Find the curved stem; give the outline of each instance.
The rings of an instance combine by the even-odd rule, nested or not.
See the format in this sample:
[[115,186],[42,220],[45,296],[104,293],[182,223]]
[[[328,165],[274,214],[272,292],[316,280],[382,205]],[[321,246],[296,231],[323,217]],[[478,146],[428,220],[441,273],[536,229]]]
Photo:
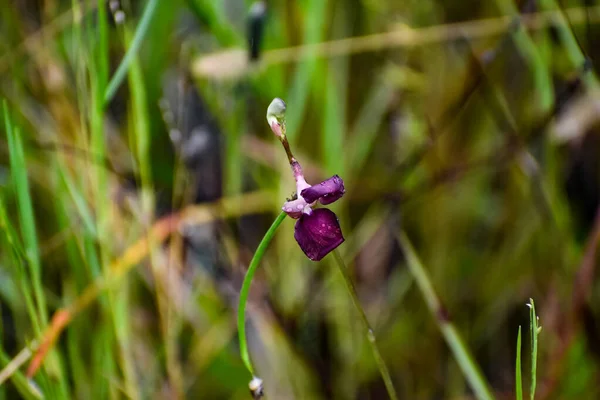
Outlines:
[[385,385],[390,399],[394,400],[398,399],[397,394],[388,369],[377,346],[375,334],[369,323],[364,310],[361,305],[353,283],[348,273],[346,265],[337,249],[333,251],[333,253],[339,267],[339,269],[345,281],[346,287],[349,293],[353,303],[361,318],[372,353],[375,359],[376,363]]
[[251,261],[245,276],[240,293],[238,309],[238,332],[241,357],[246,367],[251,374],[255,377],[254,369],[249,355],[245,331],[245,310],[251,284],[254,275],[259,264],[262,259],[265,252],[276,231],[287,215],[283,212],[281,212],[266,233],[260,243]]

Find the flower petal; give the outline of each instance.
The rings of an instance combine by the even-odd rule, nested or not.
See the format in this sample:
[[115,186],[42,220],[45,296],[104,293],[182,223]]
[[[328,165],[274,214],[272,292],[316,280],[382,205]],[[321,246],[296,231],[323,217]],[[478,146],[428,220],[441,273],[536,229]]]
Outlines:
[[297,199],[285,202],[282,207],[282,209],[286,214],[292,218],[297,219],[301,217],[305,208],[307,207],[307,202],[301,197]]
[[314,210],[310,215],[304,214],[296,223],[294,236],[300,247],[309,259],[314,261],[318,261],[345,241],[344,240],[338,220],[335,214],[329,209],[322,208]]
[[326,205],[334,202],[343,196],[345,190],[343,180],[338,175],[334,175],[326,180],[301,191],[301,196],[305,199],[308,204],[312,203],[318,199],[323,205]]

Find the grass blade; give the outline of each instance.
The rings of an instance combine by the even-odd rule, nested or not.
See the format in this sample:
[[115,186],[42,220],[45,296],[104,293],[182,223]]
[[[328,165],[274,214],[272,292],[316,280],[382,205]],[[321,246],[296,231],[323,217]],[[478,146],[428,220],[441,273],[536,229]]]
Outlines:
[[533,299],[530,299],[530,303],[528,305],[530,309],[530,325],[531,347],[531,380],[530,399],[533,400],[535,397],[536,385],[537,363],[537,354],[538,342],[537,337],[541,329],[538,324],[538,318],[535,311],[535,307]]
[[[311,83],[318,68],[316,57],[311,53],[305,60],[297,65],[291,88],[285,99],[289,99],[288,104],[293,105],[294,113],[288,113],[286,124],[288,138],[292,146],[299,134],[299,128],[304,118],[304,114],[310,92]],[[307,11],[305,17],[304,30],[305,34],[304,41],[305,44],[315,44],[323,41],[325,23],[326,19],[328,2],[320,0],[312,0],[307,3]],[[320,79],[323,77],[316,77]]]
[[397,400],[398,398],[390,373],[377,345],[374,330],[372,329],[364,310],[360,303],[356,290],[348,272],[348,269],[338,250],[334,250],[333,253],[339,268],[340,273],[344,280],[346,288],[356,310],[359,314],[365,331],[366,337],[371,349],[372,354],[375,360],[381,376],[384,382],[388,395],[391,400]]
[[435,292],[432,284],[427,272],[422,264],[406,234],[402,231],[398,233],[398,241],[405,255],[408,267],[414,277],[418,287],[424,297],[430,311],[434,316],[441,332],[454,357],[477,398],[486,400],[494,398],[488,384],[461,336],[451,320],[448,318],[447,314]]
[[158,7],[159,0],[149,0],[144,10],[142,17],[133,37],[132,41],[115,73],[111,79],[106,90],[104,98],[104,105],[107,105],[115,95],[118,88],[126,76],[128,68],[136,55],[147,32],[153,17]]
[[518,332],[516,354],[515,380],[516,380],[515,384],[516,398],[518,400],[523,400],[522,384],[521,351],[521,326],[519,326]]
[[13,126],[9,114],[6,102],[4,102],[3,106],[5,126],[6,130],[10,157],[10,161],[11,175],[14,187],[18,205],[18,210],[24,247],[32,285],[37,311],[37,315],[31,315],[37,334],[40,334],[43,328],[47,324],[46,305],[41,278],[41,267],[39,250],[35,224],[35,220],[27,173],[27,167],[22,143],[20,134],[17,129],[13,130]]

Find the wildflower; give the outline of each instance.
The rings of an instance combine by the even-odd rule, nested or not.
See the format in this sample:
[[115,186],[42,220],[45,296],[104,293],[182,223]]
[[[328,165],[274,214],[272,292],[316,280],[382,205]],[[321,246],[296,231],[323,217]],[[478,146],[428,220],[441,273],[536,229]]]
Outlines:
[[296,197],[284,203],[282,210],[292,218],[297,219],[294,236],[300,247],[309,259],[318,261],[345,241],[337,217],[331,210],[325,208],[313,209],[318,201],[323,205],[331,204],[341,198],[345,192],[343,181],[337,174],[316,185],[311,185],[306,182],[301,166],[291,152],[285,133],[285,122],[284,118],[286,106],[282,99],[277,98],[272,101],[267,111],[267,120],[272,130],[282,143],[286,152],[296,183]]

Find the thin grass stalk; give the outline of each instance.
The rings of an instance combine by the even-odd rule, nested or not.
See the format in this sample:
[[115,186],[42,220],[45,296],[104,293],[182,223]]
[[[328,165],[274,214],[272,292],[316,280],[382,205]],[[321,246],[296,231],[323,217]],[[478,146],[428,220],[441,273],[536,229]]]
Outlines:
[[530,396],[530,400],[534,400],[536,388],[537,366],[538,335],[541,329],[538,324],[538,318],[536,314],[535,307],[533,299],[530,299],[530,303],[528,305],[530,309],[530,329],[531,351],[531,375]]
[[[291,144],[294,144],[302,122],[304,118],[304,113],[307,108],[311,84],[315,84],[314,80],[320,80],[324,82],[324,77],[314,73],[318,70],[317,60],[312,56],[297,65],[289,92],[286,98],[289,99],[289,103],[294,105],[295,112],[291,114],[287,121],[287,128],[290,133],[289,138]],[[304,35],[303,42],[308,46],[316,46],[323,41],[324,38],[327,15],[327,2],[320,0],[311,0],[306,2],[306,10],[310,10],[310,12],[305,12],[305,16],[303,25],[304,29]],[[307,52],[312,55],[311,51]]]
[[149,0],[145,8],[139,24],[136,30],[130,45],[125,54],[115,73],[108,84],[104,97],[104,107],[111,101],[125,77],[131,63],[134,59],[149,28],[153,17],[158,7],[159,0]]
[[[392,31],[328,41],[310,42],[300,45],[264,51],[261,63],[264,67],[287,63],[302,62],[306,63],[315,58],[329,58],[338,56],[380,51],[395,48],[412,48],[466,39],[473,40],[501,35],[513,28],[517,21],[526,31],[537,31],[548,28],[556,17],[562,12],[572,25],[582,25],[587,23],[589,14],[589,22],[596,23],[600,20],[600,7],[572,7],[562,10],[540,12],[517,16],[508,15],[492,18],[414,28],[400,23]],[[192,63],[192,74],[198,77],[212,77],[215,70],[212,65],[221,65],[225,62],[231,63],[231,58],[247,56],[245,51],[236,49],[222,51],[196,58]],[[293,99],[295,94],[299,100],[307,96],[294,84],[287,97]],[[288,126],[298,126],[300,117],[293,117],[295,121]],[[544,102],[548,102],[548,94],[539,96]],[[537,83],[543,81],[539,74],[535,78]],[[225,57],[226,61],[220,62],[218,57]]]
[[[155,200],[151,164],[150,152],[151,144],[149,114],[146,103],[147,97],[142,68],[139,56],[134,51],[131,55],[128,73],[128,79],[132,114],[133,118],[132,123],[133,127],[129,137],[130,146],[134,149],[136,164],[139,172],[141,188],[140,194],[142,215],[150,221],[154,220]],[[155,284],[155,292],[158,315],[158,319],[162,337],[165,344],[167,373],[169,377],[169,383],[172,388],[174,398],[181,398],[181,388],[175,383],[180,381],[173,378],[171,363],[172,348],[168,342],[168,321],[166,317],[166,310],[168,306],[168,301],[165,295],[164,285],[157,270],[156,251],[158,244],[150,233],[150,228],[146,226],[141,227],[146,233],[149,246],[148,258]],[[140,398],[139,388],[136,382],[134,362],[132,353],[129,350],[123,359],[129,391],[136,394],[134,398]],[[129,51],[133,46],[138,33],[132,40],[129,28],[125,27],[123,31],[124,41]],[[121,330],[121,343],[125,348],[130,347],[132,333],[128,330]],[[119,307],[124,324],[127,324],[127,302],[120,302]]]
[[20,133],[18,129],[13,129],[6,101],[3,105],[5,127],[7,135],[11,173],[17,201],[20,224],[27,264],[29,271],[35,304],[37,309],[37,314],[30,315],[35,329],[39,335],[48,322],[47,315],[46,300],[43,289],[39,248],[35,224],[35,220],[27,173],[27,165]]
[[437,296],[434,290],[429,277],[421,262],[416,254],[410,241],[404,232],[400,231],[398,234],[398,240],[406,258],[408,267],[414,277],[418,287],[424,297],[430,311],[432,313],[445,340],[453,354],[467,381],[478,399],[483,400],[489,400],[494,399],[492,392],[480,369],[476,363],[460,334],[450,319],[447,312],[442,305]]
[[333,253],[339,268],[339,270],[344,279],[346,287],[353,303],[361,318],[368,342],[380,373],[386,387],[390,399],[397,400],[398,397],[388,369],[376,343],[376,336],[359,301],[357,293],[344,261],[336,248]]
[[6,380],[10,378],[16,389],[22,397],[22,398],[27,400],[34,399],[44,399],[43,395],[36,386],[32,385],[19,369],[22,363],[26,362],[31,351],[29,347],[26,347],[13,358],[11,359],[5,354],[4,350],[0,348],[0,364],[5,367],[0,372],[0,385],[3,385]]
[[287,215],[283,212],[281,212],[266,233],[258,246],[251,261],[245,276],[240,293],[238,309],[238,334],[241,357],[244,364],[252,376],[255,377],[255,371],[250,358],[247,343],[245,327],[245,311],[250,288],[255,272],[263,257],[268,246],[282,222],[283,222]]
[[523,400],[522,380],[522,376],[521,353],[521,326],[519,326],[517,339],[516,354],[515,378],[515,384],[516,400]]
[[5,236],[6,240],[12,251],[9,259],[17,266],[16,271],[17,282],[20,289],[27,312],[32,318],[32,323],[36,323],[34,319],[36,312],[34,297],[30,286],[26,268],[26,261],[27,257],[18,236],[17,231],[9,221],[4,199],[0,192],[0,229]]
[[554,103],[552,81],[549,69],[545,63],[541,53],[541,49],[536,44],[525,29],[526,27],[521,20],[519,9],[512,0],[497,0],[496,5],[502,12],[514,18],[518,18],[519,23],[513,33],[513,40],[521,56],[525,58],[531,67],[536,89],[535,91],[541,114],[548,113]]

